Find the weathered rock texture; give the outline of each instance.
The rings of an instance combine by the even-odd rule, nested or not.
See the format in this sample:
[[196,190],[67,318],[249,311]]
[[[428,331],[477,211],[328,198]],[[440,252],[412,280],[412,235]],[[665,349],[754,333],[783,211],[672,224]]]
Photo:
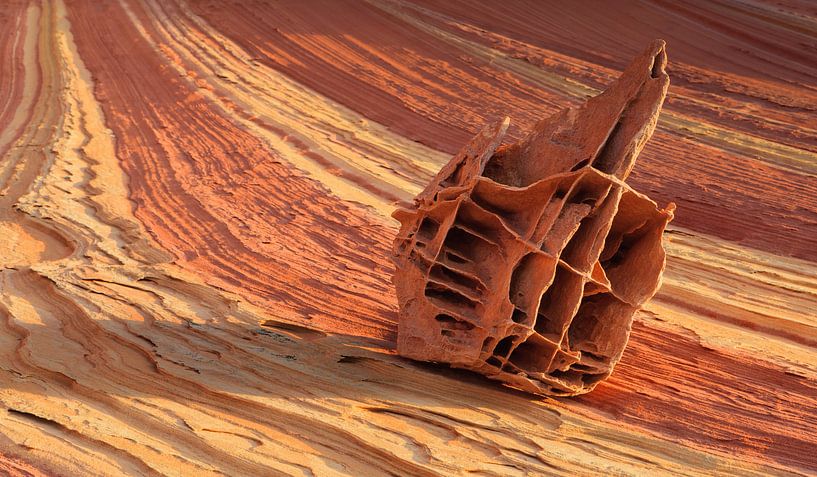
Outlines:
[[[806,36],[817,15],[808,2],[626,2],[393,0],[268,2],[211,2],[183,0],[12,0],[0,12],[0,475],[180,476],[373,475],[610,475],[749,477],[817,475],[817,200],[817,53]],[[509,136],[533,127],[543,113],[583,102],[614,81],[647,39],[661,33],[672,47],[674,86],[656,131],[627,182],[662,204],[678,199],[662,288],[634,322],[629,344],[613,375],[592,393],[559,402],[533,399],[451,373],[442,374],[394,356],[397,302],[392,280],[393,200],[413,198],[472,136],[467,127],[514,110]]]
[[566,109],[538,123],[522,141],[508,146],[500,146],[510,119],[487,126],[465,146],[415,199],[414,207],[400,208],[393,215],[403,223],[395,243],[397,269],[394,280],[400,305],[398,352],[404,356],[473,370],[515,387],[535,393],[573,395],[588,392],[611,373],[627,344],[634,313],[657,292],[666,260],[661,235],[673,215],[674,203],[664,210],[625,183],[637,156],[653,132],[669,82],[663,41],[655,41],[608,90],[576,109]]

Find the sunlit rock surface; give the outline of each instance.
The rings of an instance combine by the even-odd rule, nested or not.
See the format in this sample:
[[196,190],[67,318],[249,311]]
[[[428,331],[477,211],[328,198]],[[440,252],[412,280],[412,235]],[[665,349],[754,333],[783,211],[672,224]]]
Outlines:
[[[0,461],[0,473],[44,475],[611,475],[807,475],[816,473],[817,367],[817,245],[817,133],[817,59],[810,34],[817,14],[810,2],[730,3],[372,0],[367,2],[150,0],[10,0],[0,5]],[[492,119],[510,115],[505,143],[515,143],[544,116],[582,103],[610,85],[654,37],[667,40],[672,82],[656,130],[626,182],[660,204],[679,203],[666,235],[667,266],[661,290],[634,318],[629,344],[614,373],[586,396],[554,400],[515,391],[470,372],[426,365],[395,355],[398,307],[392,283],[393,202],[413,199],[451,157]]]

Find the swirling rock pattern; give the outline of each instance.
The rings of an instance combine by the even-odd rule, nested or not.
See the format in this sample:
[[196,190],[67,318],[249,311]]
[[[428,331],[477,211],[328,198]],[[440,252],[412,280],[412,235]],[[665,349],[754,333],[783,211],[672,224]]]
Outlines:
[[669,82],[664,42],[659,40],[649,47],[608,90],[576,109],[566,109],[540,122],[521,141],[498,149],[509,124],[508,118],[486,127],[447,164],[415,199],[414,207],[398,209],[393,215],[403,224],[395,242],[395,282],[400,309],[397,348],[402,356],[469,369],[529,392],[556,395],[575,395],[589,392],[612,372],[627,343],[634,313],[657,292],[666,260],[661,237],[674,209],[659,209],[654,202],[625,184],[640,151],[653,133]]
[[[384,0],[365,1],[9,0],[0,7],[0,472],[23,475],[729,475],[806,475],[816,472],[817,368],[817,245],[817,168],[817,63],[813,35],[817,14],[810,2],[615,2],[600,2]],[[672,82],[655,132],[626,182],[662,204],[677,199],[678,213],[667,231],[667,269],[661,291],[634,318],[630,342],[614,373],[589,394],[565,400],[531,396],[459,370],[413,362],[396,355],[397,305],[392,284],[393,201],[414,198],[440,168],[492,118],[512,115],[505,142],[515,142],[547,112],[578,105],[614,81],[634,55],[655,37],[668,40]]]

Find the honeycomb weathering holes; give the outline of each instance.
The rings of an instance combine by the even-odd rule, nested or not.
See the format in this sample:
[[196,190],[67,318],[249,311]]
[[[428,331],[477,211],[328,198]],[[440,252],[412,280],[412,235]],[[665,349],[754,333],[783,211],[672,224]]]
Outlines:
[[399,303],[398,352],[405,357],[470,369],[515,387],[539,394],[574,395],[588,392],[611,373],[626,345],[635,312],[657,292],[665,261],[661,235],[673,214],[674,204],[663,209],[625,183],[636,157],[653,132],[669,83],[663,41],[658,40],[633,62],[611,87],[579,107],[562,111],[536,124],[528,135],[519,142],[500,147],[509,123],[508,118],[486,126],[450,161],[408,207],[398,209],[394,215],[402,224],[394,245],[396,268],[394,279]]

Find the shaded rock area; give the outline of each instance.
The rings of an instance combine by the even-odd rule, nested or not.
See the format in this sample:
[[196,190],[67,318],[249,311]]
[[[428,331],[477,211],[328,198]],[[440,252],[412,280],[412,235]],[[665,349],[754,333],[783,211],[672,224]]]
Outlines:
[[578,108],[565,109],[537,123],[525,138],[514,144],[502,145],[509,117],[485,127],[435,177],[410,206],[397,209],[393,215],[402,225],[394,244],[396,271],[394,278],[399,304],[398,350],[401,355],[418,360],[447,363],[454,367],[470,369],[520,389],[539,394],[574,395],[589,392],[612,372],[627,343],[635,312],[658,291],[665,262],[662,233],[673,216],[674,203],[664,209],[625,183],[637,157],[654,130],[669,82],[664,42],[658,39],[636,58],[613,85]]

